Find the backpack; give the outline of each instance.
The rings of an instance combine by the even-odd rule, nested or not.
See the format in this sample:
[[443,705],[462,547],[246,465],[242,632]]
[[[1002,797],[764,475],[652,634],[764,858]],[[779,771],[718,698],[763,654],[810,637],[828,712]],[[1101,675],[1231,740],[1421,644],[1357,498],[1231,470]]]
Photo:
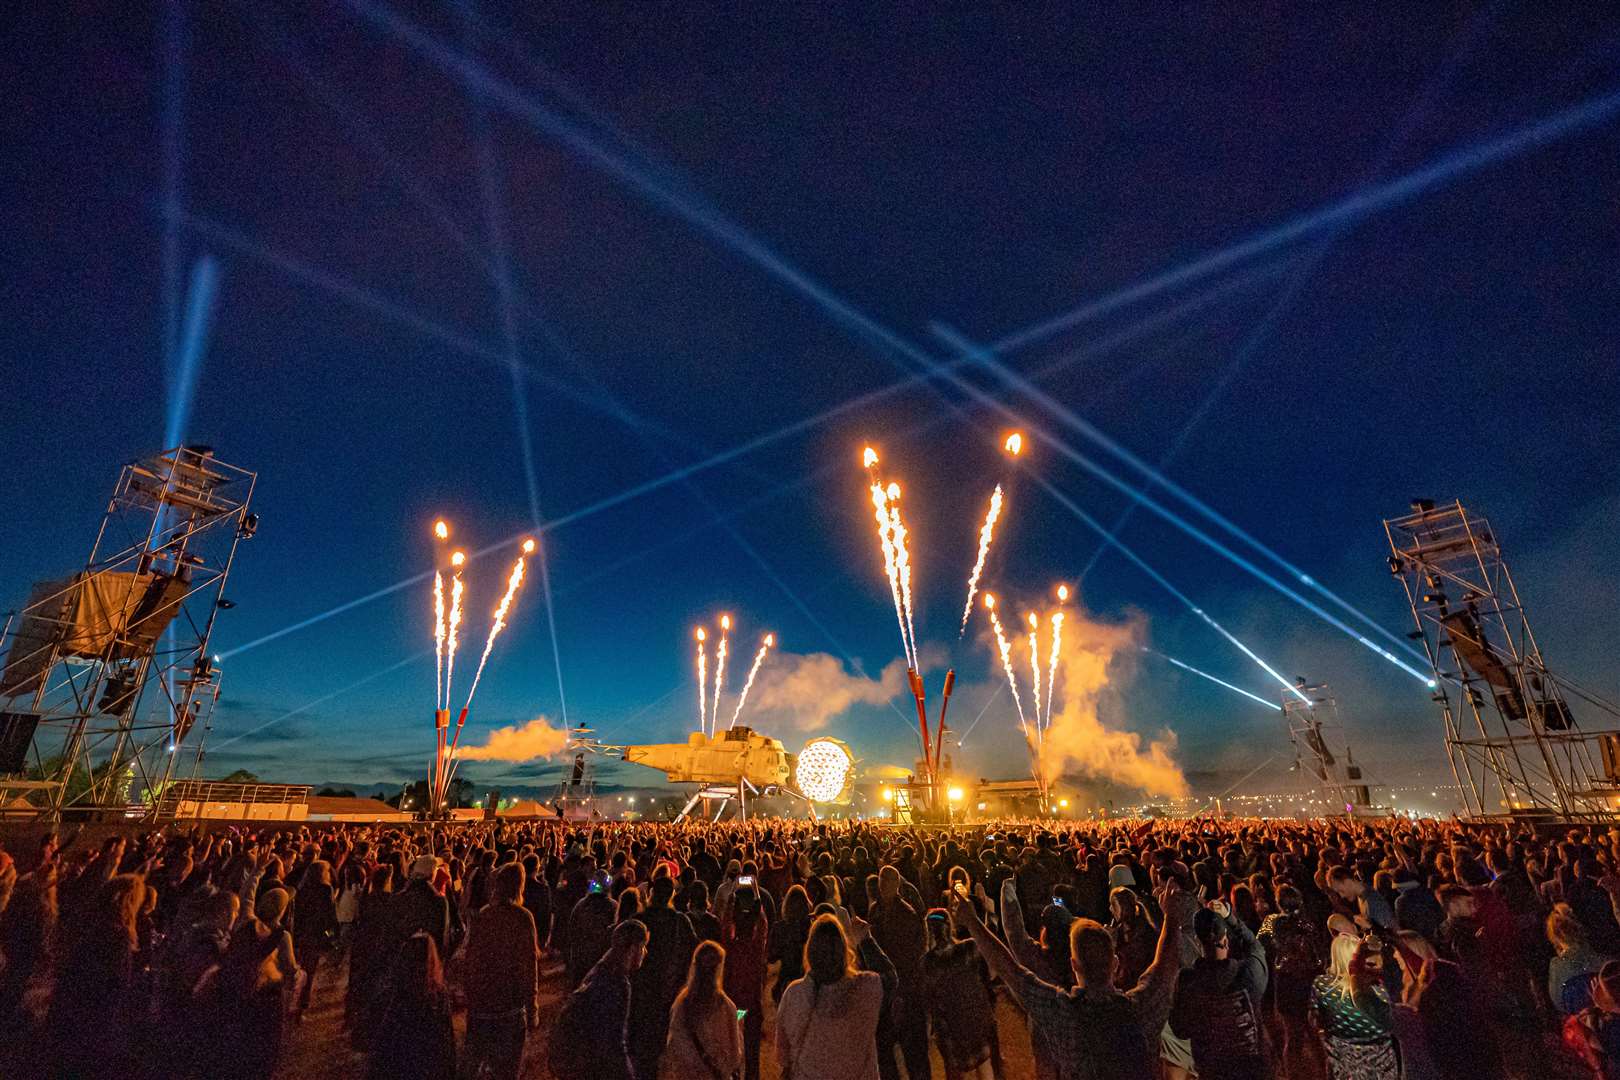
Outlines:
[[1273,928],[1273,937],[1275,942],[1274,967],[1279,976],[1292,980],[1309,980],[1322,973],[1324,965],[1316,933],[1311,925],[1297,914],[1284,916],[1277,920]]

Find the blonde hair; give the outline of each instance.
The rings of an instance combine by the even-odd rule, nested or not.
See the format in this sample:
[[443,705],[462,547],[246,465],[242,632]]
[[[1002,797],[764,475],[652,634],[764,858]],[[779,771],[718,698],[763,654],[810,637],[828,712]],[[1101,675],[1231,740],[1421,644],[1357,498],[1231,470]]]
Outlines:
[[1350,979],[1350,969],[1356,954],[1362,943],[1360,938],[1350,935],[1340,935],[1334,937],[1331,944],[1330,955],[1330,972],[1335,978],[1339,986],[1347,992],[1351,992]]
[[711,1008],[721,994],[726,953],[723,947],[712,941],[706,940],[699,943],[692,956],[686,983],[677,996],[677,1003],[687,1008]]
[[1559,953],[1561,954],[1587,943],[1587,934],[1568,903],[1557,903],[1547,917],[1545,924],[1546,937]]

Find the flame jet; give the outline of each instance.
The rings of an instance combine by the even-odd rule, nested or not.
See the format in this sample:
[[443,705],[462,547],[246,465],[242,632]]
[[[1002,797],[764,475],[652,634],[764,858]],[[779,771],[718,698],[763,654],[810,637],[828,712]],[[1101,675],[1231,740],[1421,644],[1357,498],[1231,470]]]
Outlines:
[[1030,737],[1025,714],[1022,708],[1021,699],[1011,658],[1011,648],[996,610],[996,597],[992,594],[986,593],[984,597],[984,606],[989,614],[1003,668],[1008,680],[1021,726],[1027,743]]
[[[1056,680],[1058,669],[1062,632],[1065,616],[1061,608],[1050,615],[1051,637],[1050,653],[1046,691],[1046,724],[1050,727],[1051,721]],[[1068,598],[1068,587],[1060,584],[1057,588],[1057,597],[1060,604]]]
[[[871,500],[877,524],[886,577],[889,584],[902,643],[902,649],[909,667],[914,663],[907,633],[907,627],[895,546],[893,538],[893,522],[888,505],[889,491],[876,476],[874,471],[878,460],[875,450],[868,446],[863,453],[863,461],[868,474]],[[897,495],[898,485],[890,485]]]
[[446,708],[451,695],[454,668],[459,639],[458,634],[462,618],[462,601],[464,589],[461,573],[465,560],[464,552],[457,551],[452,554],[451,563],[454,571],[452,582],[450,607],[448,622],[444,689]]
[[497,637],[506,626],[506,618],[517,591],[524,579],[525,569],[525,558],[535,550],[534,539],[526,539],[522,547],[522,553],[517,559],[509,576],[506,590],[493,615],[493,621],[462,713],[469,708]]
[[729,727],[735,727],[743,709],[749,693],[768,651],[774,644],[774,634],[767,634],[764,639],[753,661],[743,687],[732,718]]
[[1036,714],[1036,731],[1038,740],[1042,735],[1043,729],[1041,719],[1042,688],[1039,640],[1039,617],[1032,612],[1026,617],[1030,628],[1028,636],[1032,685],[1032,699]]
[[710,732],[718,731],[718,717],[728,651],[728,635],[731,624],[730,615],[722,615],[720,622],[721,635],[716,652],[716,666],[714,684],[714,699],[712,705],[712,719],[710,725]]
[[900,485],[891,481],[886,491],[897,570],[904,613],[904,628],[909,666],[913,671],[919,667],[914,625],[911,566],[907,538],[909,534],[903,523],[898,503],[901,495]]
[[967,596],[959,631],[959,638],[964,635],[972,610],[980,578],[984,569],[993,539],[995,526],[1001,512],[1004,498],[1002,485],[997,484],[992,493],[989,505],[979,533],[979,546],[976,560],[968,580]]
[[706,732],[708,712],[707,699],[707,663],[706,630],[699,626],[695,631],[696,645],[696,665],[699,696],[699,709],[700,731]]

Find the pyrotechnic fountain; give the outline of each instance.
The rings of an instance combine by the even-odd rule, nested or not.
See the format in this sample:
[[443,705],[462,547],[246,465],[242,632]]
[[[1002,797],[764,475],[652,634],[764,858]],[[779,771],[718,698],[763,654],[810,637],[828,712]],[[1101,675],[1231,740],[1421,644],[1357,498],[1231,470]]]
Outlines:
[[[508,577],[506,590],[494,611],[488,635],[465,700],[457,715],[454,734],[449,729],[453,676],[463,612],[465,554],[459,550],[452,552],[448,561],[452,576],[448,612],[445,603],[444,570],[442,566],[435,568],[433,592],[436,700],[435,711],[436,749],[430,781],[430,810],[441,814],[445,808],[445,797],[456,766],[456,752],[473,700],[497,638],[506,625],[513,601],[524,579],[526,558],[535,551],[534,539],[526,539]],[[442,519],[435,522],[432,533],[440,544],[447,542],[450,535],[449,525]]]
[[[915,628],[909,534],[902,520],[900,508],[901,488],[897,481],[884,482],[878,475],[879,454],[869,445],[862,451],[862,464],[868,476],[868,488],[878,530],[880,549],[900,632],[902,652],[907,664],[907,680],[916,704],[921,750],[921,771],[925,805],[919,809],[936,813],[947,805],[938,792],[943,749],[946,714],[955,680],[954,669],[948,669],[944,681],[937,731],[931,733]],[[977,555],[967,580],[967,596],[959,629],[959,638],[965,634],[980,580],[985,568],[1005,501],[1004,484],[997,483],[991,494],[985,517],[979,529]],[[1007,437],[1002,447],[1011,458],[1016,458],[1022,450],[1022,435],[1015,432]]]

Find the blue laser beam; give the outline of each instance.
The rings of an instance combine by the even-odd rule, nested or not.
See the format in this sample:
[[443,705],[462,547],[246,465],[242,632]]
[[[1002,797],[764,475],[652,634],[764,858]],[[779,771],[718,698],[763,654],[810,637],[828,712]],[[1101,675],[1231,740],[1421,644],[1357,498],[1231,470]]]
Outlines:
[[162,357],[172,396],[177,373],[175,367],[180,335],[182,298],[180,230],[172,215],[181,208],[183,176],[186,24],[183,0],[166,0],[160,23],[160,50],[163,60],[160,124],[161,198],[170,215],[164,219],[160,256],[160,269],[163,306]]
[[[817,413],[589,504],[563,516],[549,520],[536,531],[538,536],[589,518],[727,464],[864,407],[871,406],[912,388],[921,381],[919,376],[909,376],[894,383],[857,396]],[[1247,282],[1233,280],[1216,286],[1166,312],[1128,326],[1088,348],[1075,350],[1043,369],[1042,377],[1056,373],[1076,362],[1096,358],[1178,318],[1193,314]],[[272,642],[428,580],[430,574],[420,573],[370,592],[246,642],[222,653],[227,658]],[[846,466],[830,463],[817,472],[787,483],[786,488],[798,487]],[[469,556],[475,559],[522,538],[516,535]],[[928,429],[948,418],[943,413],[923,423]],[[762,502],[775,496],[769,491],[753,502]],[[1249,281],[1265,276],[1257,270]],[[968,360],[957,360],[952,363],[965,366]]]
[[185,434],[199,373],[206,350],[220,277],[219,263],[213,256],[203,255],[193,265],[187,297],[185,315],[169,405],[164,447],[178,446]]
[[[1023,418],[965,380],[955,379],[967,392],[988,402],[1008,417],[1022,423],[1036,437],[1072,463],[1259,580],[1415,678],[1432,686],[1431,676],[1398,657],[1236,551],[1141,490],[1129,484],[1046,429]],[[996,361],[996,370],[1007,372],[1006,382],[1047,407],[1066,425],[1113,452],[1148,476],[1156,475],[1151,466],[1047,394],[1032,382]],[[1242,536],[1255,550],[1269,551],[1263,545],[1166,477],[1156,477],[1161,486],[1180,497],[1213,521],[1226,522],[1227,531]],[[987,351],[946,325],[934,323],[934,333],[963,353],[982,360]],[[1322,588],[1296,568],[1294,573],[1312,588]]]
[[1139,646],[1142,652],[1155,656],[1181,669],[1240,694],[1276,711],[1282,712],[1282,707],[1276,703],[1208,673],[1174,657],[1147,646]]
[[[295,256],[259,243],[216,221],[188,212],[181,212],[179,219],[183,226],[257,262],[270,266],[305,284],[353,306],[405,327],[461,353],[506,371],[509,365],[503,354],[487,347],[465,333],[425,317],[369,289],[317,267]],[[591,410],[616,419],[622,419],[611,404],[600,401],[567,382],[526,364],[523,369],[525,379],[547,388]]]
[[[684,192],[672,189],[663,178],[647,174],[624,156],[596,143],[579,127],[553,111],[538,104],[470,58],[449,47],[389,9],[370,0],[347,0],[350,7],[400,40],[471,89],[567,145],[590,162],[606,170],[751,261],[816,304],[836,322],[921,367],[919,373],[896,361],[903,371],[922,374],[927,385],[939,377],[981,399],[989,397],[893,331],[868,316],[795,267],[735,223],[716,214]],[[1140,499],[1141,495],[1062,444],[1073,456]],[[1383,649],[1373,649],[1427,682],[1427,678]],[[1314,608],[1333,622],[1338,621],[1300,597],[1307,609]],[[1276,581],[1286,594],[1299,595]]]
[[958,747],[961,748],[965,743],[966,739],[978,725],[991,706],[999,697],[1006,686],[1005,682],[996,681],[992,692],[974,719],[958,740]]
[[242,732],[213,745],[212,752],[217,752],[227,746],[289,719],[394,672],[412,663],[426,658],[431,652],[425,650],[414,653],[391,665],[377,669],[357,680]]
[[[498,175],[499,166],[490,130],[481,105],[475,101],[470,104],[478,159],[478,168],[487,235],[499,305],[504,352],[510,376],[514,411],[531,521],[536,530],[543,524],[533,440],[531,435],[526,383],[523,376],[515,314],[515,290],[512,280],[509,248]],[[549,544],[539,544],[537,560],[558,692],[560,716],[564,727],[568,727],[568,709],[549,562]]]
[[1178,600],[1193,614],[1240,651],[1288,691],[1308,701],[1308,697],[1260,657],[1248,646],[1207,613],[1186,594],[1117,537],[1111,536],[1105,526],[1044,477],[1036,477],[1037,483],[1046,493],[1078,519],[1096,532],[1108,546],[1112,547]]
[[1417,197],[1443,183],[1563,139],[1600,124],[1620,112],[1620,89],[1586,99],[1523,128],[1447,153],[1426,166],[1385,183],[1357,191],[1183,265],[1162,272],[1072,310],[1002,337],[991,346],[998,353],[1012,352],[1113,311],[1122,306],[1222,270],[1254,256],[1301,239],[1327,227],[1356,222]]
[[[1276,327],[1318,267],[1340,239],[1355,223],[1343,221],[1324,227],[1324,234],[1292,273],[1278,297],[1239,346],[1210,391],[1205,395],[1157,462],[1155,476],[1163,475],[1181,454],[1195,432],[1249,361],[1270,339]],[[1416,100],[1362,179],[1360,187],[1372,185],[1382,177],[1399,152],[1432,111],[1463,58],[1499,12],[1500,1],[1474,14],[1461,34],[1459,46],[1450,53],[1445,64],[1430,77]],[[1314,582],[1307,576],[1295,572],[1296,577],[1339,603],[1419,661],[1426,659],[1423,654]],[[1116,536],[1133,517],[1140,504],[1129,502],[1111,527]],[[1106,548],[1099,544],[1077,576],[1084,581]],[[1156,483],[1155,477],[1149,477],[1148,490]]]

